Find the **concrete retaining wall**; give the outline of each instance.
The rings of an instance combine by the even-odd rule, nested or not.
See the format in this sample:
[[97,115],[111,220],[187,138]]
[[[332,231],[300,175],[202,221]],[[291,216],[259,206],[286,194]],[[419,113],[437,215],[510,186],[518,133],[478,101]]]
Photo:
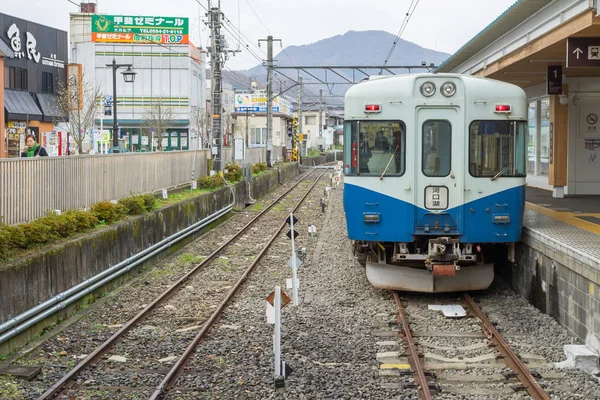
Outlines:
[[577,254],[570,248],[530,229],[524,227],[522,241],[516,247],[516,264],[509,269],[507,278],[515,290],[542,311],[553,317],[584,343],[600,352],[600,272],[598,263],[582,254]]
[[301,164],[304,166],[315,166],[324,164],[329,162],[333,162],[337,157],[337,161],[342,159],[342,153],[338,152],[336,157],[336,153],[329,152],[319,156],[313,157],[301,157]]
[[[230,188],[223,188],[217,191],[186,200],[159,210],[126,220],[77,238],[57,244],[39,253],[0,267],[0,322],[4,322],[11,318],[20,314],[35,306],[118,263],[136,253],[185,228],[230,204],[232,200],[232,194]],[[271,170],[255,178],[253,189],[255,198],[262,197],[279,185],[280,174],[287,180],[299,174],[298,164],[286,164],[278,170]],[[0,346],[0,354],[4,354],[26,342],[30,336],[37,334],[45,327],[75,310],[83,303],[93,301],[92,296],[31,330],[25,334]],[[239,210],[245,208],[246,182],[241,182],[233,186],[236,201],[235,208]],[[202,231],[180,242],[167,252],[160,256],[163,257],[177,250],[199,236]],[[101,293],[120,284],[125,277],[98,291]]]

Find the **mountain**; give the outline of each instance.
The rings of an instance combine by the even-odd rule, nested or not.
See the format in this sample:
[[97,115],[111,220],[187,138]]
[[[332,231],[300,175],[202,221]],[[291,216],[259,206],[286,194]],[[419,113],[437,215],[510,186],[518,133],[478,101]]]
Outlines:
[[[342,35],[338,35],[309,44],[298,46],[290,46],[281,51],[274,57],[276,66],[382,66],[386,59],[396,38],[393,34],[383,31],[350,31]],[[432,63],[437,66],[450,56],[449,54],[425,48],[399,38],[391,56],[385,65],[392,66],[420,66],[424,61],[428,65]],[[305,91],[309,97],[318,95],[320,89],[331,95],[342,96],[351,85],[341,85],[342,79],[329,72],[326,77],[328,81],[336,84],[327,86],[320,84],[316,84],[317,80],[305,73],[300,74],[306,84]],[[249,78],[259,82],[259,87],[264,87],[266,83],[266,68],[260,64],[248,70],[235,72],[235,79],[238,83],[231,81],[233,86],[241,89],[240,81],[248,82]],[[274,90],[278,91],[281,83],[283,89],[291,84],[290,80],[276,72],[276,78],[274,82]],[[280,71],[291,78],[296,79],[298,75],[295,70],[284,70]],[[320,70],[311,71],[317,78],[324,79],[326,74]],[[347,77],[352,77],[352,71],[347,69],[342,71]],[[364,71],[370,74],[378,74],[379,70],[372,69]],[[361,79],[366,76],[356,72],[357,79]],[[295,97],[295,92],[293,88],[288,94]],[[395,70],[395,73],[408,73],[404,70]],[[422,69],[417,69],[412,72],[426,71]]]

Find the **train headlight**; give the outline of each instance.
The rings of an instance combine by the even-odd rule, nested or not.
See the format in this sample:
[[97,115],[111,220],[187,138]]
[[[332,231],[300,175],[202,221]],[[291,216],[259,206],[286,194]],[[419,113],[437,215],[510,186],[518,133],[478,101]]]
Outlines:
[[436,91],[436,87],[434,83],[430,81],[425,81],[420,87],[420,91],[423,96],[427,97],[431,97]]
[[456,92],[456,85],[452,82],[448,81],[448,82],[443,83],[440,90],[442,94],[446,97],[450,97],[454,95]]

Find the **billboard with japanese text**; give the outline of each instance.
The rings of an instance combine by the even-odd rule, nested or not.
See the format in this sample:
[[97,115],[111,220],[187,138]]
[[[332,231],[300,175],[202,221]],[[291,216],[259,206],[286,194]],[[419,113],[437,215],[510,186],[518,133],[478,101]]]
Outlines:
[[91,21],[92,25],[92,41],[97,42],[138,43],[185,44],[189,44],[189,19],[180,17],[135,16],[99,15],[94,14]]
[[[235,94],[235,112],[255,112],[262,113],[267,111],[267,99],[266,94],[253,94],[245,93],[241,94]],[[273,100],[272,112],[279,113],[290,114],[291,110],[290,103],[286,98],[276,97]]]
[[6,89],[24,90],[34,93],[38,92],[53,93],[58,90],[59,84],[64,84],[66,77],[66,66],[68,58],[68,37],[67,32],[8,15],[0,13],[0,33],[1,39],[13,52],[13,56],[4,58],[4,65],[7,70],[4,84]]

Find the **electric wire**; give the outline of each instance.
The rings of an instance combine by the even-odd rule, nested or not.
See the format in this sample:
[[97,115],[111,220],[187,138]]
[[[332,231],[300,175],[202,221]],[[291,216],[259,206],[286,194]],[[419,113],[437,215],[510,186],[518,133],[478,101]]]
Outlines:
[[[420,0],[412,0],[404,19],[398,32],[395,38],[388,54],[384,62],[383,66],[385,67],[387,64],[400,38],[417,6]],[[380,75],[383,71],[383,67],[380,71]],[[414,8],[413,6],[414,3]]]

